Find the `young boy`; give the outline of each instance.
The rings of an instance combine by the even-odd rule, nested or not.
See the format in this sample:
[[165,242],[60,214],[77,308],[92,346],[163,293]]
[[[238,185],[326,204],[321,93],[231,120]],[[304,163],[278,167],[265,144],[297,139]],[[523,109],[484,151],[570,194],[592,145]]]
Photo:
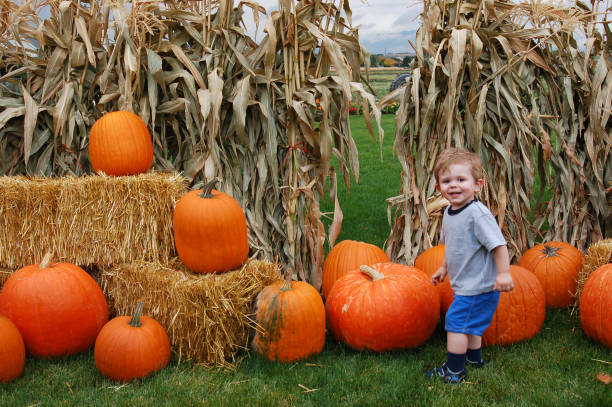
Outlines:
[[433,284],[441,283],[448,273],[455,296],[445,318],[445,328],[447,332],[447,362],[427,373],[427,377],[440,376],[447,383],[461,383],[466,375],[465,362],[474,367],[482,367],[484,363],[481,351],[482,335],[491,322],[498,303],[500,292],[513,290],[513,281],[509,271],[509,257],[505,240],[495,219],[487,207],[475,198],[475,194],[479,192],[484,184],[482,165],[478,156],[463,149],[451,148],[443,151],[434,169],[434,174],[437,182],[436,189],[451,203],[444,213],[440,241],[445,244],[445,257],[441,266],[431,278]]

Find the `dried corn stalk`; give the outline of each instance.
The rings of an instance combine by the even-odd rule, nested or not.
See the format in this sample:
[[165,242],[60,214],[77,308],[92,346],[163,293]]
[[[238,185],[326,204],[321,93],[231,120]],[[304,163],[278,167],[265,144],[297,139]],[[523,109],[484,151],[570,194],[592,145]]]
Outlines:
[[[159,2],[144,0],[128,2],[120,0],[82,1],[26,0],[19,8],[9,1],[0,0],[1,31],[5,34],[0,40],[0,174],[61,175],[90,173],[87,150],[89,127],[105,112],[121,109],[134,111],[145,120],[153,136],[155,152],[154,168],[180,170],[195,188],[217,175],[223,179],[222,189],[241,202],[249,222],[249,240],[253,250],[262,252],[269,260],[279,259],[298,273],[300,277],[319,286],[326,232],[320,220],[318,201],[329,177],[331,197],[336,200],[336,174],[340,171],[348,185],[349,172],[359,175],[357,150],[350,133],[348,109],[353,92],[361,94],[379,116],[372,97],[358,83],[362,53],[356,32],[342,15],[351,16],[348,1],[279,1],[279,9],[265,18],[265,36],[259,44],[246,34],[241,20],[245,6],[252,9],[257,23],[266,11],[256,2],[225,0]],[[332,244],[339,231],[341,212],[337,204],[329,237]],[[50,7],[50,17],[42,20],[41,8]],[[332,155],[339,159],[338,169],[331,165]]]
[[[537,240],[564,240],[582,249],[610,232],[612,211],[606,200],[606,188],[612,177],[610,150],[612,146],[612,84],[611,35],[606,16],[595,13],[610,6],[596,0],[592,10],[580,3],[565,8],[539,2],[517,4],[505,1],[458,1],[441,2],[424,0],[423,24],[416,35],[416,57],[411,76],[406,85],[388,96],[380,105],[399,99],[401,103],[396,117],[397,129],[394,147],[402,166],[402,195],[388,199],[390,219],[395,212],[388,248],[391,258],[409,263],[423,250],[437,243],[442,209],[431,211],[431,202],[437,198],[432,170],[440,151],[448,146],[461,146],[476,152],[482,159],[486,175],[486,187],[480,198],[491,208],[508,240],[512,255],[517,256]],[[587,36],[584,49],[576,44],[581,34]]]

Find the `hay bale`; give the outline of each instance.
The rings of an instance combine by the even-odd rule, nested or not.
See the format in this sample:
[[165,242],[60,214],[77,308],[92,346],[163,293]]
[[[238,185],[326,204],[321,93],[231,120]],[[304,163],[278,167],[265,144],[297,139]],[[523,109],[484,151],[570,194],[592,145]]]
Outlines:
[[253,298],[266,286],[281,277],[279,266],[268,262],[249,259],[241,269],[219,274],[195,274],[186,269],[177,257],[166,264],[155,262],[137,262],[119,265],[101,271],[101,286],[105,292],[110,310],[118,315],[129,315],[138,301],[145,302],[144,313],[158,321],[167,331],[174,351],[179,357],[179,361],[186,358],[208,367],[216,366],[231,367],[237,351],[248,346],[249,329],[255,326],[250,316]]
[[0,269],[0,291],[6,281],[10,276],[13,272],[12,270],[4,269]]
[[589,276],[598,268],[605,264],[612,263],[612,238],[604,239],[590,245],[585,256],[582,269],[577,278],[576,302],[575,305],[578,306],[580,301],[582,291]]
[[133,176],[115,177],[96,175],[77,177],[72,176],[53,178],[17,176],[0,178],[0,267],[17,269],[22,266],[39,262],[47,250],[53,252],[55,261],[64,261],[84,266],[94,265],[105,266],[139,260],[154,261],[167,261],[176,255],[172,227],[172,215],[175,204],[187,190],[187,181],[176,173],[150,172]]

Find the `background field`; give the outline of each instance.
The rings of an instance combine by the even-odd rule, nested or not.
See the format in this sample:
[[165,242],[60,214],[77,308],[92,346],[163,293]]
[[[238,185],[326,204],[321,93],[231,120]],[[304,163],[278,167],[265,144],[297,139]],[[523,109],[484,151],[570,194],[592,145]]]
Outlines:
[[[358,353],[340,344],[328,336],[323,353],[304,362],[284,365],[265,360],[247,349],[239,354],[240,360],[235,370],[204,369],[190,362],[178,364],[175,356],[166,369],[143,381],[125,384],[113,383],[103,378],[95,368],[92,351],[59,360],[28,359],[24,376],[11,384],[0,384],[0,406],[122,406],[209,406],[400,406],[404,405],[433,406],[463,405],[482,406],[612,406],[612,386],[601,383],[596,377],[599,372],[612,373],[612,354],[608,348],[591,342],[583,334],[577,314],[568,310],[548,311],[542,331],[534,339],[509,347],[492,346],[484,351],[488,364],[482,369],[469,371],[468,383],[460,386],[447,386],[436,380],[430,381],[423,375],[426,369],[445,360],[445,335],[440,324],[428,343],[417,349],[378,354],[368,352]],[[400,168],[392,153],[394,126],[394,115],[383,115],[383,123],[386,133],[381,162],[378,144],[373,142],[366,130],[361,116],[353,116],[351,124],[359,151],[361,168],[359,184],[352,182],[349,194],[340,186],[340,199],[344,213],[344,221],[339,240],[347,239],[362,240],[382,246],[389,233],[385,199],[399,193]],[[323,210],[330,211],[332,206],[328,199],[322,203]]]

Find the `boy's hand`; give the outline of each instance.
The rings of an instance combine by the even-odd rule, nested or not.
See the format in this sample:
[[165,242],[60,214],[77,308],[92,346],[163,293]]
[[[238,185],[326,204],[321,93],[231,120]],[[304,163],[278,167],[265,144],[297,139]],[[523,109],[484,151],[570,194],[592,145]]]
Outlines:
[[506,273],[502,273],[498,274],[495,281],[494,290],[497,290],[501,292],[505,292],[513,290],[514,286],[513,280],[510,273]]
[[445,277],[447,273],[447,269],[443,267],[441,267],[432,275],[431,280],[434,286],[438,284],[443,282]]

